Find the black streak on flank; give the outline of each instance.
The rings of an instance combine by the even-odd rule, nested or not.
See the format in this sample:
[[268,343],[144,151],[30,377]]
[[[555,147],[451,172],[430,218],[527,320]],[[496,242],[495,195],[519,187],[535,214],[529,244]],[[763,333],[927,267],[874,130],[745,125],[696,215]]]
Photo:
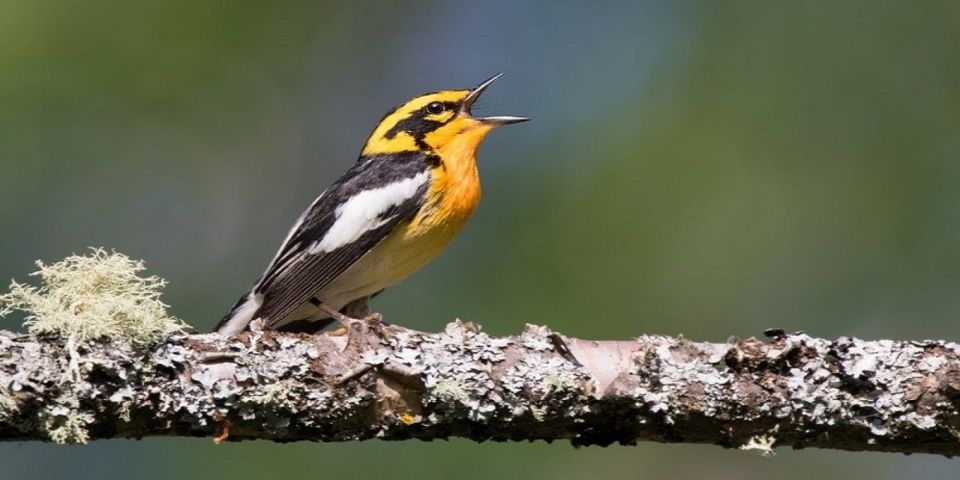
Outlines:
[[425,158],[426,164],[431,168],[436,168],[443,165],[442,159],[437,155],[427,155]]

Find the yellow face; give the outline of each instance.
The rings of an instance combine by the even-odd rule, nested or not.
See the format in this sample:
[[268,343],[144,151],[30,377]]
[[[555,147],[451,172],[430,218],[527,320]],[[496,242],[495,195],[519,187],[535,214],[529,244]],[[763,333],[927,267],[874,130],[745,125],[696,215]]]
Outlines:
[[501,75],[497,75],[473,89],[440,91],[426,94],[414,98],[390,112],[383,118],[371,135],[362,151],[362,155],[371,155],[415,151],[422,151],[437,154],[452,148],[460,149],[466,144],[477,146],[486,134],[496,126],[524,121],[524,117],[486,117],[476,118],[471,115],[470,109],[482,92]]
[[385,116],[370,136],[363,150],[362,155],[370,155],[430,149],[436,149],[452,139],[460,130],[482,125],[477,121],[461,110],[461,105],[469,94],[470,90],[452,90],[426,94],[415,98],[400,106]]

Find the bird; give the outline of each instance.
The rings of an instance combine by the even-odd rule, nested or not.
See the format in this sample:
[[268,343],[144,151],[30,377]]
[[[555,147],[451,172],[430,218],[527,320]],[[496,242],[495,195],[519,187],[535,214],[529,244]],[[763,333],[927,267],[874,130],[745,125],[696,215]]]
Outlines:
[[530,120],[519,116],[474,116],[470,111],[481,94],[504,73],[497,74],[471,89],[437,91],[420,95],[386,113],[369,136],[356,162],[311,203],[297,219],[261,276],[218,323],[214,331],[227,338],[249,329],[252,321],[260,319],[262,329],[318,333],[337,321],[364,318],[369,314],[369,299],[423,267],[450,244],[479,204],[481,192],[476,156],[482,140],[496,127]]

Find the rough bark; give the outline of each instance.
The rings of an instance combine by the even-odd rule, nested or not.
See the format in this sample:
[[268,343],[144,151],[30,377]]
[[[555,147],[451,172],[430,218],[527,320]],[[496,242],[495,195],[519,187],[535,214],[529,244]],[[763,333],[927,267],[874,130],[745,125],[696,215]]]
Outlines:
[[575,445],[633,444],[639,441],[706,443],[768,452],[777,446],[952,455],[960,453],[960,361],[957,344],[941,341],[864,341],[852,338],[829,340],[776,332],[768,343],[752,338],[719,344],[648,335],[626,341],[595,341],[564,338],[543,327],[529,326],[518,337],[490,337],[469,324],[451,323],[443,333],[429,334],[375,322],[357,323],[342,337],[254,331],[227,340],[211,335],[174,336],[151,350],[137,350],[121,341],[76,344],[68,339],[0,333],[0,439],[76,443],[94,439],[166,435],[214,437],[218,440],[328,441],[462,437],[478,440],[569,440]]

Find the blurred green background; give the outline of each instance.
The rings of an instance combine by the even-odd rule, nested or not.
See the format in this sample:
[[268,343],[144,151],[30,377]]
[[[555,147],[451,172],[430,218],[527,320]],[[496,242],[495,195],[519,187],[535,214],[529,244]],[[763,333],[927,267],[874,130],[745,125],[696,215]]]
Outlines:
[[[525,322],[546,323],[572,336],[625,338],[643,333],[683,334],[689,338],[718,341],[778,327],[829,337],[960,338],[960,2],[439,2],[405,3],[201,1],[127,2],[0,0],[0,277],[25,279],[36,257],[50,262],[94,244],[148,260],[149,271],[171,280],[165,298],[175,314],[201,329],[209,329],[261,271],[299,211],[354,161],[367,134],[386,109],[422,91],[471,86],[495,72],[509,72],[483,99],[479,113],[530,115],[535,121],[493,133],[481,151],[484,204],[450,250],[423,271],[379,297],[373,306],[393,322],[432,330],[457,317],[478,322],[495,335],[518,332]],[[841,478],[956,478],[956,464],[936,457],[782,450],[772,459],[706,446],[644,444],[634,447],[572,449],[568,444],[474,444],[466,441],[281,445],[259,442],[213,446],[207,438],[98,442],[83,448],[27,444],[0,444],[0,478],[435,478]]]

